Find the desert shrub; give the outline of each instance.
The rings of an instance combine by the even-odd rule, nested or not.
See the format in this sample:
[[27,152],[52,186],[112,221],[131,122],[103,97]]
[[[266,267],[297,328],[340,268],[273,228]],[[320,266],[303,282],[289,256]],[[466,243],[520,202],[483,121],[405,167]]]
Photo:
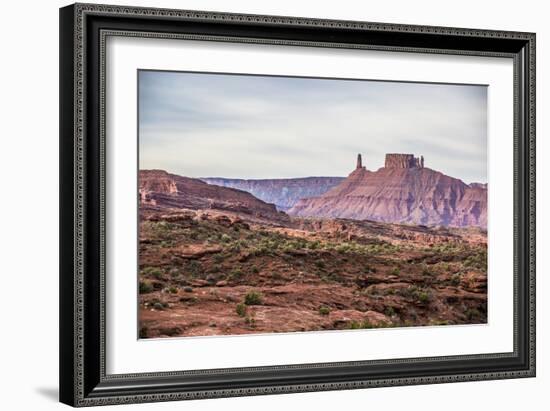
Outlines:
[[475,308],[470,308],[465,311],[466,318],[467,316],[468,321],[471,321],[479,319],[481,316],[481,315],[480,311]]
[[155,302],[153,305],[153,308],[157,310],[163,310],[165,307],[163,303],[159,302]]
[[437,326],[442,325],[448,325],[451,323],[447,320],[443,320],[433,319],[429,321],[429,325]]
[[470,255],[464,262],[465,267],[474,268],[486,271],[487,269],[487,250],[477,250],[474,254]]
[[246,316],[245,319],[245,323],[251,327],[252,328],[254,328],[256,324],[256,322],[255,318],[250,316]]
[[420,302],[424,304],[429,302],[430,300],[430,295],[428,292],[424,291],[419,291],[416,296],[419,302]]
[[448,271],[450,270],[450,266],[449,263],[441,263],[440,265],[443,271]]
[[461,285],[460,284],[461,280],[461,276],[460,273],[455,273],[451,278],[451,284],[455,286]]
[[238,253],[241,251],[241,247],[240,243],[236,242],[230,244],[227,249],[231,252],[234,253]]
[[394,267],[391,271],[390,274],[393,275],[399,275],[400,273],[400,269],[398,267]]
[[178,288],[174,286],[170,286],[172,287],[169,287],[168,291],[173,294],[177,294],[178,292]]
[[315,262],[315,266],[319,269],[324,269],[326,266],[324,262],[325,261],[320,260],[316,260]]
[[323,282],[343,282],[344,280],[342,276],[341,276],[337,273],[330,273],[326,274],[323,273],[319,274],[319,275]]
[[193,292],[193,288],[189,286],[187,286],[183,288],[184,292],[190,293]]
[[348,329],[368,329],[376,327],[367,319],[364,320],[360,322],[354,320],[348,323]]
[[198,303],[199,301],[199,299],[197,297],[193,296],[184,296],[180,298],[179,297],[179,302],[185,303],[189,305],[193,305]]
[[326,306],[321,306],[319,309],[319,314],[324,315],[324,316],[329,315],[330,311],[330,308]]
[[374,328],[375,326],[367,319],[366,319],[361,322],[361,327],[359,328],[365,329]]
[[337,252],[346,253],[352,251],[352,246],[348,243],[343,243],[336,246],[335,249]]
[[263,298],[262,294],[256,291],[250,291],[245,295],[244,300],[244,304],[249,305],[247,306],[254,305],[261,305],[263,302]]
[[144,294],[149,293],[153,291],[153,288],[151,284],[146,282],[140,281],[139,284],[139,292],[140,294]]
[[229,235],[225,234],[222,234],[220,238],[220,241],[224,243],[229,243],[232,239]]
[[164,273],[163,272],[161,269],[154,267],[145,267],[142,271],[142,273],[148,276],[151,276],[157,279],[162,279]]
[[354,321],[349,322],[347,326],[350,329],[360,329],[360,322],[354,320]]
[[240,303],[236,305],[236,313],[241,317],[245,317],[246,315],[247,310],[247,306],[243,303]]
[[239,269],[233,269],[229,274],[229,279],[233,280],[237,280],[243,277],[244,275],[244,273]]
[[191,261],[189,261],[186,267],[187,271],[193,276],[198,276],[201,270],[201,267],[199,262],[193,260]]
[[257,274],[261,271],[257,268],[259,267],[254,266],[251,268],[251,272],[254,274]]
[[395,315],[396,313],[394,308],[390,306],[389,306],[385,308],[384,312],[386,316],[391,317]]
[[317,241],[309,242],[308,244],[308,248],[312,250],[315,250],[320,248],[320,241],[316,240]]

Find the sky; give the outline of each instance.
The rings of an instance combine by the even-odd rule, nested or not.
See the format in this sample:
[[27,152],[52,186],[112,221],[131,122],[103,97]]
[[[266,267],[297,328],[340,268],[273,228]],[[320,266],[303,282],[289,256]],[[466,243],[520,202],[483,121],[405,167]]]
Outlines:
[[385,153],[408,153],[424,157],[426,166],[467,182],[487,182],[487,86],[352,80],[300,78],[179,72],[139,71],[139,144],[141,169],[163,169],[172,173],[190,177],[263,178],[285,178],[315,176],[347,176],[355,167],[357,154],[361,152],[366,169],[375,170],[383,166]]

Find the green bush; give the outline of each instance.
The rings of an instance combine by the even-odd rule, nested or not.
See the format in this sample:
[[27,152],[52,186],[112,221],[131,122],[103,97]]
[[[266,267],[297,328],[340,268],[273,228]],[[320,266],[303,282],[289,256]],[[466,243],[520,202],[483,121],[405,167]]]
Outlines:
[[241,303],[240,303],[236,305],[236,313],[241,317],[246,317],[247,307],[245,304]]
[[261,271],[257,268],[259,267],[253,266],[251,269],[251,270],[253,274],[257,274]]
[[148,334],[148,327],[144,326],[140,328],[139,334],[139,338],[147,338]]
[[229,278],[233,280],[237,280],[243,277],[244,273],[241,270],[237,269],[233,269],[229,274]]
[[199,262],[193,260],[189,262],[186,267],[187,270],[191,276],[195,277],[199,275],[201,271],[201,266]]
[[139,292],[140,294],[144,294],[149,293],[153,291],[153,288],[151,284],[141,281],[139,283]]
[[254,328],[256,324],[256,321],[254,317],[246,316],[245,319],[245,323],[251,327],[252,328]]
[[348,329],[366,329],[375,328],[374,324],[373,324],[367,319],[364,320],[360,322],[354,320],[348,323]]
[[326,266],[324,262],[325,261],[320,260],[316,260],[315,263],[316,268],[320,269],[324,269]]
[[151,276],[157,279],[162,279],[164,273],[163,272],[161,269],[154,267],[147,267],[143,269],[142,268],[142,273],[148,276]]
[[428,292],[424,291],[421,291],[417,293],[417,300],[424,304],[428,303],[430,300],[430,295]]
[[475,308],[470,308],[465,311],[466,318],[467,316],[468,321],[471,321],[479,319],[481,316],[481,315],[480,311]]
[[153,308],[159,310],[163,310],[165,307],[166,306],[162,303],[160,302],[156,302],[153,304]]
[[456,286],[460,285],[461,281],[461,276],[458,272],[451,277],[451,284],[455,286]]
[[329,307],[325,306],[323,306],[319,308],[319,314],[324,315],[324,316],[329,315],[330,311]]
[[249,291],[245,296],[244,300],[244,304],[249,305],[247,306],[254,305],[261,305],[263,302],[263,297],[261,293],[254,291]]

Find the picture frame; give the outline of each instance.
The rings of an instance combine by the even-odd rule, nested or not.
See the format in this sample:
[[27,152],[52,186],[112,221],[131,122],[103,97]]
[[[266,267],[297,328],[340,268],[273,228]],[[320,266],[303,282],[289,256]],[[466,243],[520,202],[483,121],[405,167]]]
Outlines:
[[[535,33],[517,32],[270,16],[85,4],[75,4],[60,9],[60,401],[73,406],[85,406],[316,391],[528,377],[535,375]],[[368,50],[381,52],[510,59],[513,66],[513,218],[509,223],[513,233],[513,325],[513,349],[508,352],[497,352],[400,358],[355,359],[351,361],[310,362],[261,366],[196,368],[111,374],[107,372],[108,338],[106,261],[109,257],[105,239],[110,221],[106,211],[107,183],[106,160],[110,155],[106,143],[106,122],[111,121],[107,115],[106,98],[110,86],[106,64],[106,41],[110,37],[186,40],[235,44],[249,44],[336,49],[343,53],[349,50]]]

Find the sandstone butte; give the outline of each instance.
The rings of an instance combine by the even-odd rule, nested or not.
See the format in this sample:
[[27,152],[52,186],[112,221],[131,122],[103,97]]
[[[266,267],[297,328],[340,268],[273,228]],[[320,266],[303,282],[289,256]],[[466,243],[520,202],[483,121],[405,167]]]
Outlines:
[[345,180],[322,195],[302,199],[288,210],[288,214],[301,217],[344,218],[359,220],[373,220],[382,222],[463,227],[468,226],[487,227],[487,184],[474,183],[469,186],[460,180],[424,166],[424,157],[417,158],[410,154],[386,154],[385,166],[375,171],[368,170],[363,165],[359,154],[356,168]]

